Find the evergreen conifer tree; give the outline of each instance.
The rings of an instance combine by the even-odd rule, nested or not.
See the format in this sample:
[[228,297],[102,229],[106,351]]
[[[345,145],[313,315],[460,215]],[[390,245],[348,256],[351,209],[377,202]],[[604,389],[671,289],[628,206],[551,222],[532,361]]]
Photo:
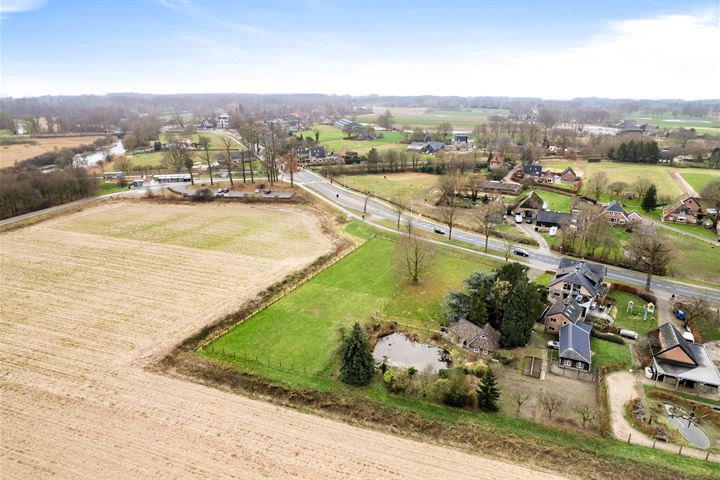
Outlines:
[[651,184],[644,196],[642,200],[642,209],[647,212],[654,210],[657,206],[657,192],[656,188],[654,184]]
[[498,401],[500,397],[500,391],[497,385],[496,377],[491,369],[488,369],[476,391],[478,402],[478,406],[481,410],[489,412],[495,412],[499,410]]
[[357,321],[353,327],[352,332],[343,341],[340,352],[341,360],[341,375],[342,381],[349,384],[358,386],[367,385],[372,378],[374,367],[372,355],[369,348],[366,336]]

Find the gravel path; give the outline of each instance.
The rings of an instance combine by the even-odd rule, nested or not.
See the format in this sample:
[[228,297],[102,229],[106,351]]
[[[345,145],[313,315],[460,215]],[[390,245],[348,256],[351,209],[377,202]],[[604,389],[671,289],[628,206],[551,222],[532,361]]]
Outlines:
[[[633,398],[639,397],[638,390],[643,387],[637,382],[637,377],[631,373],[622,371],[612,373],[607,376],[608,395],[612,430],[615,437],[620,440],[627,441],[629,434],[632,443],[649,447],[653,447],[653,440],[631,426],[624,416],[625,404]],[[683,448],[682,455],[705,459],[706,452],[690,448]],[[658,441],[655,445],[656,449],[677,453],[679,446]],[[709,459],[716,462],[720,462],[720,455],[711,454]]]

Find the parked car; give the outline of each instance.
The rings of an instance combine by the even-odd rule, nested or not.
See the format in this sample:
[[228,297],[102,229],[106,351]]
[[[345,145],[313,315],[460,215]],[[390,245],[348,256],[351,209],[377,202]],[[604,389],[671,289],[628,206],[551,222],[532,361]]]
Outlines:
[[443,235],[445,234],[445,232],[442,228],[436,227],[434,228],[434,232],[438,234]]
[[652,379],[654,375],[652,369],[649,367],[645,367],[644,370],[645,377],[649,379]]
[[518,214],[516,214],[515,217],[515,223],[520,224],[522,223],[522,215]]
[[529,257],[529,253],[525,250],[520,248],[515,248],[513,251],[514,254],[520,256],[525,257]]
[[551,349],[558,350],[560,346],[559,341],[548,341],[547,344],[547,348]]
[[686,318],[684,311],[680,310],[675,310],[674,313],[676,318],[681,320],[685,320]]
[[532,217],[527,217],[526,222],[528,224],[532,224],[533,221]]

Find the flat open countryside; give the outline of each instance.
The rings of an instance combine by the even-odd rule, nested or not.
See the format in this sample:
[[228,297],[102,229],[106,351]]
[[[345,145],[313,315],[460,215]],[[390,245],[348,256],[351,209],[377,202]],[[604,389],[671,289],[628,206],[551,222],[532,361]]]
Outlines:
[[405,148],[406,145],[399,143],[404,139],[404,134],[400,132],[390,131],[379,131],[377,139],[371,140],[357,140],[345,138],[345,133],[340,129],[333,126],[325,125],[317,125],[310,130],[306,130],[298,133],[307,136],[314,137],[314,130],[317,129],[320,133],[319,144],[325,147],[327,153],[336,152],[354,151],[361,155],[365,155],[372,147],[379,151]]
[[471,130],[474,126],[487,121],[490,116],[497,115],[506,115],[510,112],[506,109],[494,108],[468,109],[456,110],[436,110],[425,108],[401,107],[373,107],[373,113],[361,115],[357,116],[357,121],[371,123],[375,122],[378,116],[388,109],[394,117],[395,124],[398,126],[407,125],[412,127],[417,126],[436,126],[442,123],[449,123],[454,127],[463,130]]
[[[0,248],[3,252],[0,285],[3,307],[0,317],[0,362],[4,365],[0,385],[2,478],[223,478],[356,478],[409,477],[433,479],[446,475],[466,479],[503,470],[505,479],[559,479],[560,477],[353,427],[193,383],[152,373],[143,369],[189,335],[237,307],[274,282],[330,250],[332,242],[319,232],[318,219],[304,210],[222,205],[200,206],[119,203],[88,210],[0,236]],[[199,245],[187,229],[210,235],[217,224],[220,231],[240,236],[244,248],[235,248],[230,240]],[[261,235],[269,221],[273,226],[273,236],[268,239]],[[134,220],[127,231],[123,222],[146,215],[148,220]],[[177,235],[160,235],[159,226]],[[283,231],[289,240],[277,241]]]
[[91,143],[101,137],[97,136],[74,136],[72,137],[38,138],[26,138],[31,143],[17,143],[10,145],[4,145],[0,146],[0,168],[11,167],[17,163],[56,149],[70,148]]

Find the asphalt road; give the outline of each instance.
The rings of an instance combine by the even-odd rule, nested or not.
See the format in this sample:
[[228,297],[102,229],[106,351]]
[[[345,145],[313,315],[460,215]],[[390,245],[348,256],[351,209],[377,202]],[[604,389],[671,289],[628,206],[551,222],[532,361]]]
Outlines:
[[[311,172],[304,170],[295,174],[295,182],[351,215],[376,227],[391,232],[397,231],[377,222],[378,218],[397,222],[397,211],[391,205],[371,197],[367,203],[367,214],[365,219],[356,213],[363,211],[365,196],[347,189]],[[656,276],[651,283],[652,291],[661,298],[669,299],[673,294],[703,297],[716,303],[720,303],[720,289],[695,285]],[[556,269],[562,255],[551,252],[545,252],[523,245],[518,246],[528,252],[529,258],[514,256],[515,260],[541,270]],[[484,253],[484,237],[479,234],[458,229],[453,229],[453,239],[462,241],[477,247],[477,250],[447,243],[445,236],[437,234],[439,239],[433,243],[441,243],[450,247],[492,257],[504,259],[504,257]],[[646,274],[612,266],[608,266],[607,280],[643,287],[646,281]],[[413,215],[413,227],[432,233],[435,227],[439,227],[447,232],[447,227],[429,219]],[[489,239],[488,248],[497,251],[503,251],[506,245],[495,239]],[[402,216],[406,221],[410,213],[403,212]]]

